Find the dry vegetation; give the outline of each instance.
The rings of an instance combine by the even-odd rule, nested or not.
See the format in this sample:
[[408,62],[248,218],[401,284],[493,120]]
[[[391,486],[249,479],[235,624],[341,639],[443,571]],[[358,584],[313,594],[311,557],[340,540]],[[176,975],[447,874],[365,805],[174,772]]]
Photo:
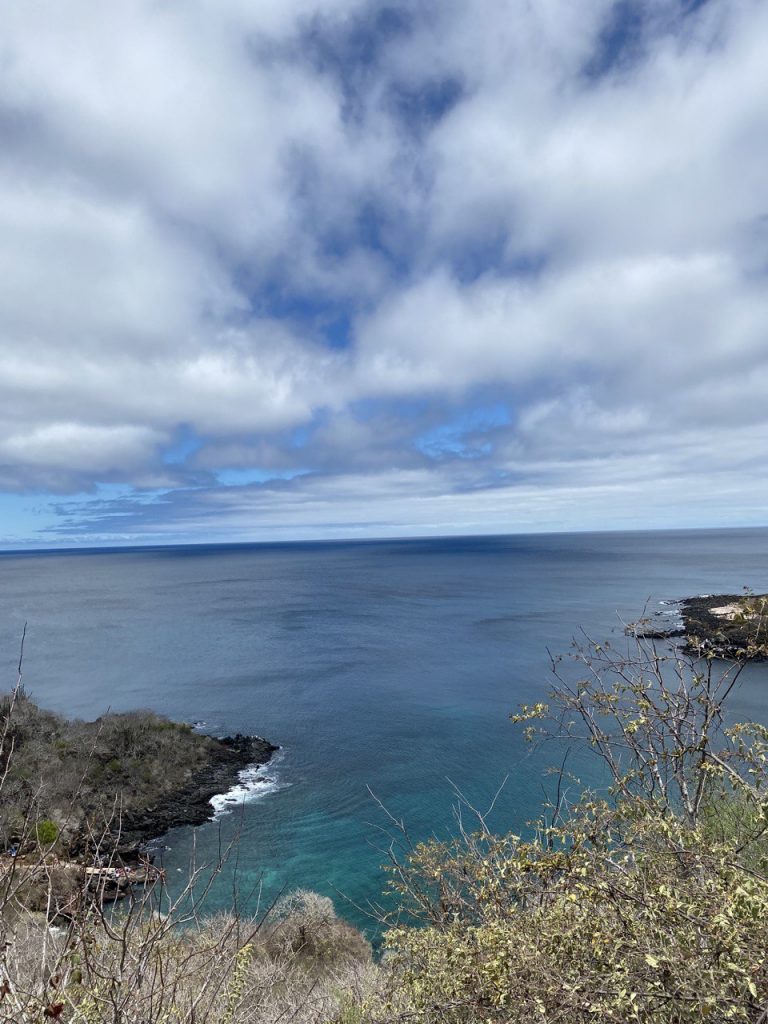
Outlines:
[[115,818],[115,797],[119,793],[119,809],[125,814],[140,804],[151,804],[181,786],[193,771],[205,763],[205,738],[192,733],[189,727],[169,722],[150,712],[106,715],[92,723],[67,721],[36,706],[23,692],[1,699],[0,714],[8,724],[0,769],[9,768],[3,787],[3,801],[0,810],[0,840],[7,846],[21,840],[25,811],[33,803],[41,821],[55,822],[64,845],[77,847],[87,821],[98,830]]
[[[0,755],[0,772],[4,774],[3,799],[0,808],[0,842],[6,848],[41,838],[57,839],[57,850],[77,857],[91,851],[95,845],[104,846],[105,833],[119,831],[123,854],[137,845],[146,829],[162,832],[186,819],[199,823],[207,817],[206,784],[213,793],[252,758],[267,759],[273,747],[265,741],[245,736],[223,741],[195,733],[189,725],[170,721],[149,711],[105,715],[93,722],[71,721],[37,707],[19,686],[13,693],[0,698],[0,719],[4,724],[4,743]],[[30,837],[24,835],[24,824],[30,807],[35,809],[35,827]]]
[[294,893],[289,908],[278,906],[258,920],[243,920],[228,914],[200,920],[177,905],[168,917],[150,913],[149,901],[141,899],[127,911],[106,917],[92,908],[51,929],[44,915],[18,914],[4,929],[5,953],[2,960],[0,1020],[19,1023],[53,1019],[81,1024],[145,1024],[164,1021],[215,1024],[262,1024],[290,1020],[303,1024],[336,1021],[347,1024],[360,1019],[359,1007],[373,992],[377,980],[368,945],[356,931],[337,918],[330,900],[312,893]]
[[698,1024],[702,1021],[766,1023],[768,1016],[768,730],[757,724],[729,724],[725,716],[727,701],[738,683],[741,666],[717,664],[712,658],[696,659],[637,637],[624,651],[594,644],[578,649],[579,679],[555,663],[556,682],[548,702],[521,709],[513,718],[524,725],[532,742],[551,737],[571,744],[583,742],[599,757],[609,785],[599,793],[584,793],[571,806],[567,794],[582,788],[559,772],[555,799],[529,837],[491,835],[484,826],[449,846],[431,843],[415,847],[395,863],[393,884],[409,914],[407,924],[388,933],[389,1014],[413,1014],[423,1023],[500,1022]]
[[[6,858],[0,881],[0,1022],[76,1022],[80,1024],[393,1024],[398,1021],[422,1024],[625,1024],[694,1024],[768,1023],[768,730],[755,724],[729,724],[724,711],[739,678],[739,664],[721,666],[636,637],[623,652],[597,644],[577,651],[578,678],[555,663],[556,681],[549,702],[522,709],[514,718],[526,728],[533,743],[550,736],[570,744],[584,741],[601,760],[609,786],[568,801],[578,782],[558,772],[554,800],[527,836],[491,834],[482,815],[451,844],[410,844],[405,828],[393,818],[389,865],[398,907],[386,923],[385,956],[375,964],[365,938],[337,917],[330,900],[309,892],[292,893],[250,921],[230,914],[204,919],[198,913],[205,879],[221,867],[190,868],[189,887],[171,904],[160,877],[110,915],[74,878],[63,884],[54,857],[58,840],[41,828],[46,789],[30,784],[20,826],[29,850],[22,862]],[[18,688],[7,702],[0,741],[6,767],[0,786],[8,785],[13,773],[14,715],[26,708]],[[37,913],[30,911],[30,875],[36,887]],[[156,912],[158,894],[164,896],[163,915]]]

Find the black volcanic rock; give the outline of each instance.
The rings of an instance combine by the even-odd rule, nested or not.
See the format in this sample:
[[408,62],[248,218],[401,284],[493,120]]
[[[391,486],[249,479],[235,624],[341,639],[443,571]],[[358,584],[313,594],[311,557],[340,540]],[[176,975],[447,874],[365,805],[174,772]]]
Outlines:
[[[685,638],[684,648],[689,655],[714,657],[729,661],[764,660],[768,657],[768,595],[721,594],[690,597],[679,602],[678,606],[683,627],[665,628],[661,622],[645,619],[628,627],[627,631],[644,639],[658,639]],[[713,609],[725,608],[731,604],[742,612],[732,618],[715,613]]]
[[183,787],[166,795],[153,806],[133,809],[123,814],[115,848],[125,857],[136,852],[143,843],[161,836],[175,827],[200,825],[212,817],[211,797],[227,792],[237,781],[239,772],[245,768],[267,763],[279,748],[263,738],[238,734],[212,741],[207,748],[208,762],[193,773]]
[[764,660],[768,654],[765,643],[768,638],[768,620],[761,615],[749,616],[740,616],[733,620],[713,613],[712,609],[733,605],[748,607],[750,603],[768,601],[768,595],[746,595],[721,594],[685,598],[680,605],[688,653],[710,655],[727,660]]

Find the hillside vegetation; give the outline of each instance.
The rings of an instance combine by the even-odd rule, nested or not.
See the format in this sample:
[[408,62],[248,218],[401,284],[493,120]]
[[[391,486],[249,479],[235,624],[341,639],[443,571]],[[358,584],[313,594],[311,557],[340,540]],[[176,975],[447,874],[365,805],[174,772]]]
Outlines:
[[[582,742],[601,760],[606,784],[599,792],[587,792],[561,767],[551,779],[552,798],[538,822],[517,828],[523,834],[492,834],[480,812],[452,843],[410,844],[405,825],[391,818],[390,911],[385,918],[384,956],[375,964],[363,938],[338,919],[329,900],[305,892],[285,899],[253,919],[200,919],[195,894],[200,875],[161,918],[152,912],[152,893],[145,891],[117,922],[89,909],[87,900],[69,913],[66,930],[51,934],[42,917],[23,913],[11,869],[5,873],[0,901],[0,1020],[132,1023],[170,1021],[188,1024],[275,1024],[288,1020],[314,1024],[381,1024],[399,1021],[420,1024],[567,1024],[768,1022],[768,730],[757,724],[732,722],[727,704],[738,684],[740,665],[691,657],[637,636],[622,650],[594,643],[576,651],[574,663],[557,662],[550,700],[512,715],[532,743],[553,740],[553,760],[562,766],[565,750]],[[39,839],[41,871],[49,871],[45,844]],[[465,805],[461,821],[474,813]]]
[[5,850],[43,832],[58,840],[58,851],[78,856],[96,842],[103,846],[105,834],[120,835],[122,849],[128,849],[148,833],[161,834],[177,815],[185,813],[181,801],[203,797],[202,821],[211,814],[205,803],[210,793],[198,793],[217,768],[234,780],[238,770],[252,760],[267,760],[273,748],[269,743],[242,737],[238,746],[195,733],[188,724],[176,723],[148,711],[105,715],[93,722],[70,721],[38,707],[21,689],[0,699],[0,717],[4,730],[0,769],[4,776],[0,814],[0,840]]

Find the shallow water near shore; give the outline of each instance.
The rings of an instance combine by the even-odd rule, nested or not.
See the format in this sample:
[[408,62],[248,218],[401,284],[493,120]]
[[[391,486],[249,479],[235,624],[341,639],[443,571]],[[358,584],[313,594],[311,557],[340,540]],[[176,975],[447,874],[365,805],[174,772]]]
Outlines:
[[[149,708],[179,720],[200,721],[215,735],[241,732],[261,734],[283,747],[276,760],[217,803],[216,820],[195,830],[180,828],[166,837],[164,859],[171,881],[185,878],[194,840],[197,861],[215,860],[220,845],[238,836],[237,852],[211,887],[208,910],[230,907],[235,893],[245,912],[287,888],[305,887],[332,895],[344,916],[371,929],[360,907],[381,894],[385,819],[368,789],[420,839],[454,830],[455,787],[484,809],[506,777],[489,825],[521,832],[541,807],[552,749],[532,754],[506,716],[521,702],[544,700],[550,680],[548,652],[563,653],[578,629],[600,639],[621,633],[619,621],[670,608],[659,603],[694,594],[768,590],[768,529],[461,538],[430,540],[200,547],[0,555],[0,677],[4,690],[13,685],[22,623],[29,623],[24,669],[27,690],[42,705],[74,717],[94,718],[107,709]],[[734,716],[768,721],[768,665],[749,666],[732,700]],[[590,781],[590,763],[576,754],[570,766]]]

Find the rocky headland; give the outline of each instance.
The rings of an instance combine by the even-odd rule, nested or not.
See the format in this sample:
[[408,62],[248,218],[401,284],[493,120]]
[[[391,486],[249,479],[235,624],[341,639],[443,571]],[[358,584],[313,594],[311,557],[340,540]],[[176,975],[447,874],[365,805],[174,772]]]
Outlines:
[[676,604],[681,625],[667,628],[660,612],[631,626],[629,630],[646,639],[683,638],[686,652],[693,655],[714,657],[726,660],[741,661],[765,660],[768,656],[768,594],[741,594],[700,595],[683,599]]
[[232,790],[242,769],[267,763],[278,748],[261,737],[238,735],[218,739],[201,733],[187,723],[177,723],[147,711],[105,715],[93,722],[72,721],[40,708],[22,692],[0,698],[0,777],[3,783],[0,804],[0,841],[4,849],[17,848],[22,852],[44,842],[68,858],[90,862],[96,850],[100,855],[117,853],[125,860],[136,859],[143,844],[180,825],[199,825],[213,816],[211,797]]
[[166,794],[158,801],[146,807],[138,807],[123,814],[120,824],[117,850],[125,857],[138,852],[147,841],[161,836],[176,827],[201,825],[212,817],[211,797],[227,792],[236,784],[240,771],[249,767],[266,764],[279,748],[263,738],[237,734],[214,740],[206,746],[207,762],[191,774],[176,791]]

